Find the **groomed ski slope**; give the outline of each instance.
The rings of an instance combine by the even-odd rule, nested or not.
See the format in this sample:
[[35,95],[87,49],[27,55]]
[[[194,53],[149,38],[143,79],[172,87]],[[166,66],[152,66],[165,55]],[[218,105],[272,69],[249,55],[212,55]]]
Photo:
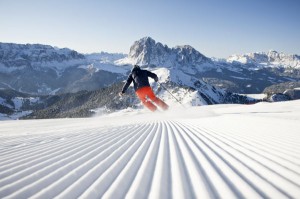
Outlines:
[[261,103],[253,105],[220,105],[186,108],[188,109],[175,108],[167,112],[153,114],[145,110],[139,112],[135,111],[125,111],[110,115],[85,119],[67,119],[12,121],[6,121],[0,122],[0,198],[69,198],[156,198],[272,198],[300,198],[300,101],[295,101],[276,103]]

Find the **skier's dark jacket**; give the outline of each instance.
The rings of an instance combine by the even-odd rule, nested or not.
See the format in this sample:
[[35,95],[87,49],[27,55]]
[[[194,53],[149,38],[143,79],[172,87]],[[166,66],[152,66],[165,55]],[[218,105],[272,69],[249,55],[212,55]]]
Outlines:
[[143,70],[138,67],[134,67],[130,74],[129,75],[127,79],[127,81],[124,85],[122,90],[122,94],[123,92],[124,94],[133,80],[134,86],[135,91],[143,87],[150,86],[148,79],[148,77],[150,77],[154,79],[156,81],[158,81],[158,79],[157,75],[147,70]]

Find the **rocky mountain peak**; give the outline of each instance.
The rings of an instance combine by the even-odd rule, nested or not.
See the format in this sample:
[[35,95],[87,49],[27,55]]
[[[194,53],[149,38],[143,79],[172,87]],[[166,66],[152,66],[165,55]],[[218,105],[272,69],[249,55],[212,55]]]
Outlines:
[[83,55],[73,50],[66,48],[60,48],[62,49],[51,47],[53,46],[38,44],[22,44],[4,43],[0,43],[0,64],[8,68],[13,67],[17,68],[20,67],[26,67],[31,66],[35,64],[41,65],[47,63],[54,63],[52,62],[60,63],[65,61],[76,60],[80,60],[85,58]]
[[131,64],[148,65],[152,65],[168,67],[191,68],[199,68],[212,64],[212,61],[208,58],[189,45],[175,46],[177,47],[169,48],[168,46],[156,41],[150,37],[146,37],[134,42],[130,49],[130,52],[127,58],[124,59],[122,63]]

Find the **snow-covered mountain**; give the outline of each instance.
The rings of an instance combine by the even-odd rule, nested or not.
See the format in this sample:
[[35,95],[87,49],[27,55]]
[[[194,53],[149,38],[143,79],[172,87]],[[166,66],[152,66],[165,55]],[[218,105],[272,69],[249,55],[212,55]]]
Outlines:
[[151,65],[162,66],[170,68],[178,67],[179,68],[195,68],[197,72],[199,71],[208,70],[218,67],[215,65],[221,65],[225,62],[228,64],[235,62],[243,64],[253,64],[253,66],[257,68],[266,67],[275,67],[291,68],[300,69],[300,55],[287,55],[283,53],[278,53],[277,51],[271,50],[268,52],[249,53],[241,55],[232,55],[227,59],[209,58],[199,52],[190,45],[177,46],[170,49],[168,46],[154,40],[150,37],[146,37],[137,41],[130,47],[130,51],[127,57],[123,59],[117,61],[117,63],[122,64],[128,64],[135,65],[133,64],[144,65]]
[[130,49],[129,55],[125,58],[116,62],[117,64],[146,65],[162,66],[168,68],[174,68],[184,70],[185,72],[193,74],[199,71],[201,71],[208,67],[212,67],[214,66],[212,61],[189,45],[179,46],[173,47],[175,48],[170,48],[166,45],[160,44],[162,43],[156,41],[149,37],[146,37],[134,42]]
[[24,44],[4,43],[0,43],[0,72],[10,72],[18,69],[29,68],[33,68],[37,70],[41,70],[44,68],[50,68],[55,69],[59,71],[63,70],[68,67],[73,66],[77,64],[81,64],[85,63],[85,56],[73,50],[66,48],[61,49],[52,47],[48,45],[34,44]]
[[[187,106],[193,106],[222,103],[249,103],[252,99],[219,89],[237,85],[251,89],[257,84],[263,89],[267,86],[266,80],[272,84],[287,81],[286,77],[273,78],[272,73],[263,68],[255,70],[251,67],[247,67],[249,63],[244,64],[237,61],[221,60],[208,58],[190,46],[179,46],[172,48],[155,41],[148,36],[135,42],[131,47],[128,56],[123,54],[97,53],[83,55],[68,49],[60,49],[42,45],[32,45],[2,44],[2,64],[7,70],[0,72],[0,87],[7,88],[29,93],[50,94],[82,91],[83,90],[96,90],[104,87],[109,89],[113,88],[113,92],[106,92],[105,96],[117,100],[117,105],[113,103],[109,106],[104,107],[107,100],[97,100],[103,91],[97,94],[81,92],[70,96],[61,96],[53,98],[56,105],[52,105],[45,101],[45,110],[35,109],[34,117],[38,118],[61,117],[81,117],[90,115],[89,111],[98,107],[110,111],[125,108],[130,104],[134,107],[140,107],[140,100],[125,97],[125,99],[115,98],[128,74],[133,64],[139,64],[145,69],[150,70],[158,74],[160,84],[154,83],[151,79],[151,83],[157,95],[171,105],[177,104],[179,102]],[[66,104],[71,99],[81,103],[70,103],[67,109],[60,106]],[[2,98],[3,103],[11,99]],[[110,87],[115,82],[118,86]],[[23,110],[13,109],[18,113]],[[135,95],[131,89],[131,96]],[[62,63],[63,67],[56,65]],[[58,111],[63,108],[64,112]]]
[[[195,106],[200,105],[222,103],[249,103],[248,98],[228,93],[221,89],[217,89],[191,74],[195,74],[204,68],[213,63],[210,59],[204,56],[189,46],[178,47],[170,49],[166,47],[150,38],[146,38],[134,43],[127,58],[124,54],[116,54],[102,53],[86,55],[85,56],[67,49],[58,49],[42,45],[24,45],[10,44],[4,45],[2,60],[6,68],[14,67],[15,71],[0,73],[4,78],[1,82],[4,88],[14,89],[19,91],[43,94],[51,94],[69,92],[75,92],[83,90],[96,90],[103,87],[108,87],[112,84],[126,79],[128,73],[131,69],[131,64],[137,64],[146,63],[146,59],[151,60],[157,58],[159,59],[142,67],[158,74],[161,85],[156,84],[152,82],[153,89],[156,89],[157,95],[165,100],[171,105],[174,101],[174,96],[181,103]],[[82,114],[82,110],[89,111],[88,108],[95,108],[95,103],[88,102],[90,94],[80,93],[73,96],[81,96],[88,101],[72,104],[66,109],[66,113],[47,110],[52,105],[46,102],[44,113],[36,117],[41,117],[45,118],[50,117],[87,116],[88,114]],[[66,65],[59,70],[54,64],[67,62],[76,63],[75,65]],[[65,104],[64,100],[68,101],[70,98],[60,96],[58,104]],[[26,65],[22,62],[18,63],[19,57],[25,57]],[[131,102],[132,106],[139,106],[139,101],[135,100]],[[153,64],[168,64],[170,65],[161,67]],[[124,65],[126,60],[134,60],[137,62],[128,62]],[[162,54],[169,57],[161,58]],[[104,106],[99,101],[98,106]],[[74,113],[73,109],[79,109],[79,110]],[[14,108],[14,111],[19,112],[20,110]],[[84,108],[78,108],[79,104]],[[114,105],[109,109],[115,109]],[[93,104],[83,106],[82,104]],[[139,55],[137,50],[141,50]],[[57,110],[56,105],[53,109]],[[76,97],[70,97],[74,100]],[[60,110],[63,107],[58,106]],[[164,48],[164,51],[159,48]],[[116,94],[116,92],[110,92]]]
[[97,53],[85,54],[85,57],[90,61],[88,62],[92,62],[107,63],[112,63],[118,60],[125,58],[127,56],[126,54],[118,53],[113,53],[103,52],[99,52],[101,53]]
[[[227,60],[222,60],[214,62],[220,67],[223,75],[211,72],[202,75],[207,77],[209,82],[211,83],[217,79],[216,84],[212,84],[218,87],[218,84],[222,86],[227,90],[231,90],[231,89],[235,92],[244,93],[259,93],[264,91],[266,87],[286,82],[295,82],[300,81],[300,55],[287,55],[283,53],[279,53],[273,50],[266,53],[265,52],[257,53],[250,53],[242,55],[234,55],[230,56]],[[231,88],[229,89],[228,88],[229,83]]]
[[252,53],[245,55],[236,55],[232,56],[227,59],[208,58],[190,46],[189,45],[179,46],[171,48],[156,41],[149,37],[146,37],[134,42],[127,57],[118,61],[114,62],[119,65],[124,65],[128,64],[132,65],[136,64],[155,67],[162,67],[170,69],[176,69],[192,76],[195,78],[204,80],[215,87],[224,89],[232,92],[243,93],[260,93],[267,87],[274,84],[290,81],[300,81],[299,55],[286,55],[272,51],[265,53]]
[[[75,51],[65,48],[62,49],[40,44],[22,44],[0,43],[0,88],[13,89],[21,92],[37,94],[50,94],[72,92],[83,90],[94,90],[104,87],[122,79],[124,75],[118,72],[102,69],[105,68],[109,68],[110,64],[108,63],[124,57],[122,54],[113,54],[103,53],[86,56]],[[120,71],[124,74],[124,69]]]
[[276,51],[272,50],[266,53],[264,52],[250,53],[242,55],[233,55],[228,58],[227,61],[232,63],[233,62],[239,62],[243,64],[252,64],[257,67],[278,67],[289,68],[300,69],[300,56],[298,55],[287,55],[283,53],[279,53]]
[[299,55],[286,55],[272,51],[265,53],[252,53],[244,55],[239,55],[232,56],[226,60],[207,57],[189,45],[178,46],[170,48],[168,46],[156,41],[149,37],[146,37],[134,42],[130,49],[128,56],[124,54],[102,52],[84,55],[69,49],[61,49],[45,45],[37,44],[29,45],[5,43],[0,43],[0,88],[7,88],[14,89],[21,92],[42,94],[74,92],[82,90],[95,90],[125,79],[132,65],[137,64],[154,69],[162,67],[172,71],[180,71],[197,79],[203,80],[217,88],[224,89],[231,92],[242,93],[261,93],[266,87],[276,84],[289,81],[300,81]]

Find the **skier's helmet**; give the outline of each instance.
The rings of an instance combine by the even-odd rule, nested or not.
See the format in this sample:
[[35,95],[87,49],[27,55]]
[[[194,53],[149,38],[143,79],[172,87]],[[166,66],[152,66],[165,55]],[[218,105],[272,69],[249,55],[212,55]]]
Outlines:
[[140,68],[140,66],[136,65],[134,65],[132,69],[132,71],[137,70],[141,69]]

